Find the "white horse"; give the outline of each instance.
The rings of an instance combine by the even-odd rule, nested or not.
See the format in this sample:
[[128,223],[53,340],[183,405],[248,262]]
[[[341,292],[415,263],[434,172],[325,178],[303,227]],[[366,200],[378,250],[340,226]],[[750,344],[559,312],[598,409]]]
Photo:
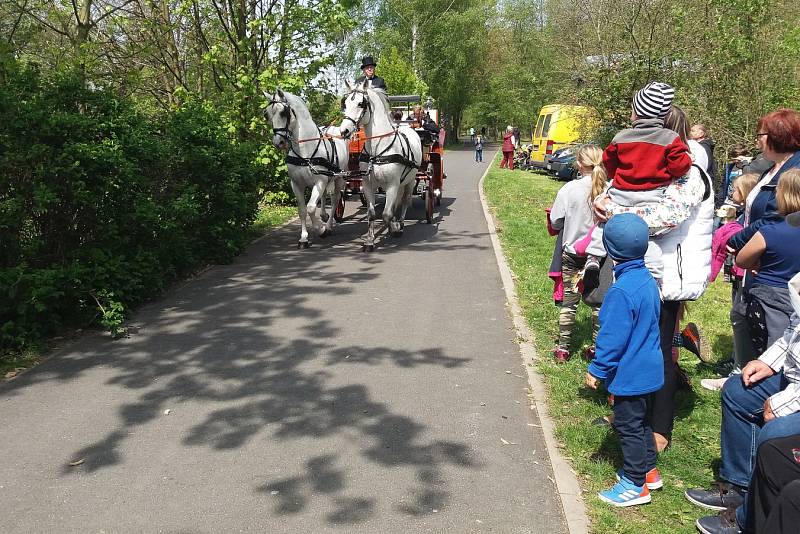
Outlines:
[[370,161],[361,167],[366,171],[363,181],[363,188],[368,207],[368,232],[365,238],[364,249],[368,251],[374,250],[375,192],[381,187],[386,194],[383,218],[385,226],[393,236],[402,235],[406,211],[410,205],[415,183],[416,172],[422,161],[422,145],[418,134],[409,125],[395,126],[390,116],[391,109],[385,91],[369,89],[366,81],[353,87],[347,82],[348,93],[343,100],[344,119],[340,127],[340,134],[346,138],[363,126],[366,138],[365,149]]
[[[332,212],[335,210],[344,188],[344,180],[339,173],[348,165],[348,144],[341,137],[328,134],[322,134],[314,122],[305,103],[297,96],[278,89],[271,97],[265,112],[266,117],[273,127],[273,143],[276,148],[286,152],[286,161],[292,188],[296,198],[301,226],[301,233],[297,248],[306,248],[310,246],[307,227],[306,216],[310,216],[313,229],[323,238],[332,232],[335,217],[331,214],[323,225],[322,218],[317,215],[318,204],[322,205],[321,211],[323,216],[325,211],[324,198],[325,192],[333,188]],[[312,187],[312,192],[306,204],[305,195],[305,187]]]

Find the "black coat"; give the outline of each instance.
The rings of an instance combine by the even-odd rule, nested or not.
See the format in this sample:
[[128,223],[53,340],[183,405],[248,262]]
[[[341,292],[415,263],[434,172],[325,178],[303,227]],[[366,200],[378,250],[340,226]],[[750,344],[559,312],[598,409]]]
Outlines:
[[[373,89],[381,89],[388,92],[386,84],[384,79],[376,75],[371,78],[371,82],[370,87]],[[356,84],[360,84],[364,82],[366,78],[364,75],[356,80]]]
[[712,139],[706,138],[698,143],[705,149],[708,159],[708,165],[707,172],[711,178],[715,181],[717,180],[717,166],[716,161],[714,157],[714,151],[715,143]]

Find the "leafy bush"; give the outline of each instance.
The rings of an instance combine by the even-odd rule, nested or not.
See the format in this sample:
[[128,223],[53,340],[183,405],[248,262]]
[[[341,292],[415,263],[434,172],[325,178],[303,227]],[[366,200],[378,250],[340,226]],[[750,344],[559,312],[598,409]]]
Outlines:
[[0,348],[25,348],[62,327],[98,322],[118,334],[125,310],[160,292],[169,282],[207,262],[228,262],[243,248],[267,179],[276,181],[276,162],[252,141],[238,142],[220,125],[219,114],[210,104],[189,99],[179,109],[149,117],[136,110],[129,102],[103,90],[89,90],[79,74],[62,74],[46,80],[35,68],[5,61],[0,68]]

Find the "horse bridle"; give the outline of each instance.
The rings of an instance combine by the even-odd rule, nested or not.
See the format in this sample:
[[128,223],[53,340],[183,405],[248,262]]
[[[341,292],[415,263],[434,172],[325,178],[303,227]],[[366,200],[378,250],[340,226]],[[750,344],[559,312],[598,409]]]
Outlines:
[[271,99],[268,105],[268,107],[279,104],[283,106],[283,108],[280,112],[280,116],[285,117],[285,126],[277,128],[273,127],[273,132],[277,135],[285,139],[289,145],[291,150],[293,143],[293,136],[289,127],[290,125],[292,115],[297,116],[289,104],[286,98],[284,96],[281,100]]
[[349,116],[345,115],[343,120],[350,120],[354,125],[355,130],[358,130],[361,122],[368,110],[372,114],[371,104],[366,91],[357,89],[353,89],[348,96],[350,96],[351,100],[354,100],[356,93],[362,94],[362,100],[359,106],[361,110],[360,114],[357,120]]

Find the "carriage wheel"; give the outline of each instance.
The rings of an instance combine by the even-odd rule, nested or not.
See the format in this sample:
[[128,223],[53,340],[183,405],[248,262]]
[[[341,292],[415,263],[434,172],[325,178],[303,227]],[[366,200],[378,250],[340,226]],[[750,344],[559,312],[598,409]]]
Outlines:
[[345,199],[343,194],[340,198],[338,203],[334,212],[334,219],[337,223],[341,223],[344,219],[345,205]]
[[424,198],[426,209],[426,220],[428,224],[431,224],[433,220],[434,200],[434,195],[430,189],[426,189]]
[[361,202],[361,204],[363,207],[367,207],[368,205],[367,199],[366,198],[363,192],[358,194]]

